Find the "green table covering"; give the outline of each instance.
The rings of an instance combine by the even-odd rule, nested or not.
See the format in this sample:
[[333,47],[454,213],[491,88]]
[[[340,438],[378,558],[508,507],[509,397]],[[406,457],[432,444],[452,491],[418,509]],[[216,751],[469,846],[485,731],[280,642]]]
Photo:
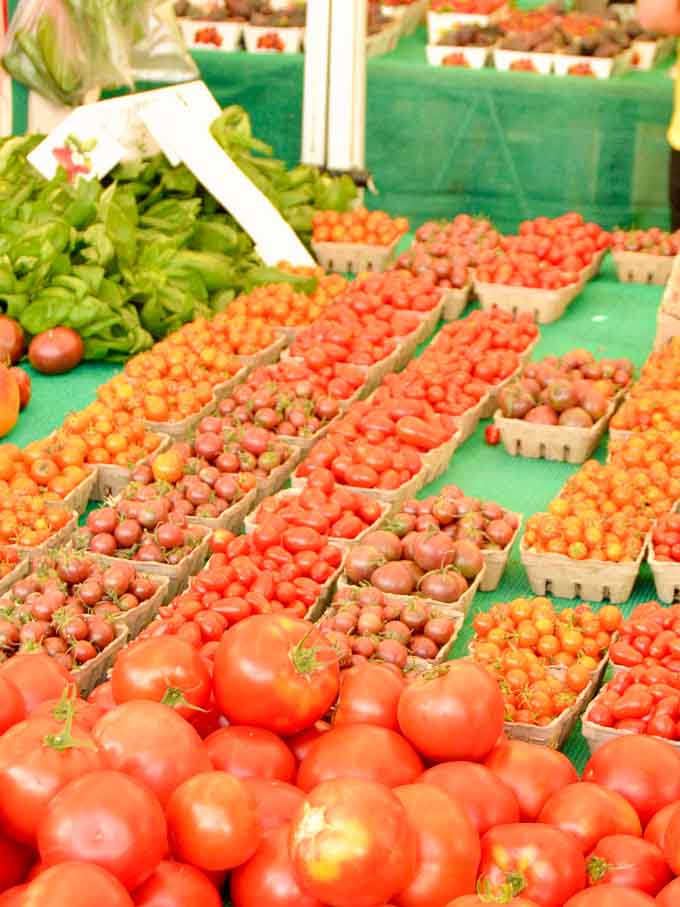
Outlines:
[[[598,357],[628,356],[640,367],[653,346],[656,313],[661,293],[660,288],[616,283],[610,263],[605,265],[604,274],[589,285],[583,294],[577,298],[560,321],[541,328],[541,340],[535,355],[561,354],[577,346],[586,346]],[[566,480],[578,467],[545,461],[511,458],[501,446],[489,447],[483,441],[483,423],[477,431],[455,454],[445,475],[422,491],[420,496],[431,494],[444,484],[456,483],[471,494],[494,499],[513,510],[527,515],[545,508]],[[5,440],[23,445],[48,433],[59,425],[69,411],[83,406],[95,398],[97,386],[116,372],[116,367],[103,364],[84,364],[71,374],[50,378],[33,374],[33,400],[15,429]],[[496,601],[508,601],[515,597],[532,594],[515,548],[503,580],[496,592],[476,595],[472,612],[486,608]],[[656,596],[650,574],[645,568],[625,609]],[[579,768],[586,762],[588,749],[577,731],[568,741],[566,752]],[[469,637],[469,617],[456,647],[455,655],[464,655]],[[603,459],[606,449],[604,443],[597,453]]]

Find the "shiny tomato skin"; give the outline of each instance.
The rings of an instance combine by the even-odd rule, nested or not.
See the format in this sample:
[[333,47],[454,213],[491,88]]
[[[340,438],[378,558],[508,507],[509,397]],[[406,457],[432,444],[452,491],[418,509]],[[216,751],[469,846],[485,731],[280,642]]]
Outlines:
[[655,901],[656,907],[676,907],[680,902],[680,878],[676,878],[667,885],[662,891],[657,894]]
[[164,807],[177,786],[188,778],[212,768],[211,761],[202,740],[194,728],[174,710],[159,703],[143,700],[135,700],[119,706],[100,719],[93,731],[93,736],[98,745],[106,768],[125,773],[148,787]]
[[451,898],[474,892],[481,853],[479,837],[475,828],[461,807],[439,789],[420,783],[395,788],[394,792],[401,802],[418,839],[418,863],[415,876],[406,888],[392,898],[396,907],[443,907]]
[[35,845],[39,821],[51,799],[70,782],[89,772],[103,768],[103,760],[92,737],[82,729],[74,728],[71,734],[82,745],[62,749],[45,745],[45,737],[57,736],[64,731],[64,724],[53,719],[36,717],[19,723],[0,737],[0,822],[5,831],[19,842]]
[[671,880],[672,875],[665,861],[663,852],[655,845],[641,838],[622,834],[608,836],[601,839],[589,855],[586,863],[588,875],[588,885],[593,886],[604,884],[635,888],[654,896]]
[[668,864],[676,876],[680,875],[680,810],[675,810],[672,814],[665,833],[663,851]]
[[231,875],[230,892],[233,907],[304,907],[323,907],[322,903],[314,897],[302,891],[296,880],[288,849],[289,825],[287,823],[265,835],[255,855],[246,863],[235,869]]
[[260,727],[284,736],[295,734],[310,727],[327,712],[337,697],[339,682],[339,666],[334,649],[309,622],[281,614],[261,614],[247,618],[229,629],[221,641],[215,657],[214,680],[214,694],[217,703],[230,723]]
[[0,675],[10,680],[19,692],[23,700],[26,716],[30,716],[33,710],[45,700],[58,699],[66,687],[73,683],[73,679],[67,670],[49,655],[41,653],[17,654],[0,665]]
[[134,907],[131,897],[119,880],[110,873],[96,865],[74,861],[67,861],[45,870],[29,884],[25,892],[21,907],[56,907],[56,905],[66,905],[75,907]]
[[261,838],[255,801],[252,795],[240,780],[224,772],[214,771],[195,776],[178,787],[171,797],[166,811],[171,847],[176,857],[200,869],[211,871],[229,870],[247,861],[255,853]]
[[254,798],[256,803],[260,824],[264,833],[289,823],[305,798],[304,793],[294,786],[283,781],[258,778],[244,778],[243,783]]
[[292,782],[295,778],[297,763],[292,753],[280,737],[265,729],[232,725],[216,731],[205,739],[205,747],[213,766],[217,770],[227,772],[239,778],[256,777],[266,779],[276,779],[286,782]]
[[464,761],[440,763],[424,772],[419,781],[438,788],[454,800],[466,813],[481,837],[491,828],[497,825],[518,823],[520,819],[519,805],[516,796],[508,785],[483,765]]
[[555,750],[542,746],[538,747],[518,740],[507,740],[501,742],[489,755],[485,762],[486,766],[513,790],[519,803],[521,821],[535,821],[547,800],[558,790],[579,780],[575,769],[567,757]]
[[671,819],[676,810],[680,807],[680,801],[676,801],[664,807],[656,813],[647,825],[644,832],[644,838],[652,843],[656,844],[661,850],[664,850],[666,833]]
[[132,778],[119,772],[95,771],[71,782],[52,799],[45,810],[38,827],[38,846],[41,859],[46,866],[71,861],[95,864],[111,873],[131,892],[148,878],[168,851],[166,820],[159,802],[147,788]]
[[403,678],[380,664],[370,662],[342,671],[339,697],[333,717],[334,726],[349,724],[372,724],[398,731],[397,711],[399,700],[404,688]]
[[538,821],[559,828],[576,836],[584,854],[589,853],[601,839],[611,835],[625,834],[640,837],[642,833],[641,823],[633,807],[621,795],[595,784],[584,782],[579,782],[563,788],[553,794],[545,804],[538,817]]
[[340,778],[320,784],[310,793],[291,823],[289,838],[289,851],[296,877],[304,890],[330,907],[372,907],[389,901],[409,884],[415,875],[417,864],[417,838],[400,801],[390,789],[381,784],[354,778]]
[[191,905],[198,907],[221,907],[222,899],[212,882],[196,868],[185,864],[168,861],[162,861],[151,876],[133,893],[135,907],[187,907]]
[[23,720],[26,716],[24,701],[20,692],[12,681],[7,677],[0,673],[0,735],[13,726]]
[[13,887],[1,893],[0,894],[0,907],[23,907],[24,903],[24,895],[28,887],[27,883]]
[[587,889],[579,893],[567,901],[564,907],[655,907],[656,901],[650,896],[638,890],[611,885],[606,885]]
[[322,782],[341,777],[360,778],[381,783],[389,787],[395,787],[416,782],[423,770],[423,765],[417,753],[403,737],[395,732],[383,727],[355,724],[336,727],[321,736],[312,746],[300,765],[297,776],[297,786],[308,792]]
[[583,781],[592,781],[619,793],[627,799],[636,810],[644,826],[663,807],[680,798],[680,753],[667,743],[644,735],[627,735],[607,742],[592,755],[583,772]]
[[567,833],[546,825],[525,823],[493,827],[483,838],[480,875],[494,892],[502,889],[509,880],[510,875],[519,877],[523,883],[522,894],[542,907],[562,907],[569,898],[585,887],[586,879],[584,859],[579,847],[574,838]]
[[[474,895],[465,895],[454,900],[448,903],[445,907],[484,907],[489,904],[489,900],[483,900],[476,894]],[[520,896],[512,899],[509,903],[513,907],[538,907],[535,901],[532,901],[524,897]]]
[[424,757],[432,761],[464,760],[479,761],[491,751],[503,729],[503,699],[496,681],[480,666],[463,660],[446,663],[447,671],[430,678],[426,676],[415,680],[405,688],[399,703],[398,718],[402,733]]
[[34,861],[34,850],[13,840],[0,831],[0,892],[17,885],[25,879],[28,872]]

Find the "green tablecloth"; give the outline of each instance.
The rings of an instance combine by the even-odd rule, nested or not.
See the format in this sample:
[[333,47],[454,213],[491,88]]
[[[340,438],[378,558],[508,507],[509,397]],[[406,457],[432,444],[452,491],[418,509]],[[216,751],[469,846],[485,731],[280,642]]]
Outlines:
[[[653,344],[656,312],[661,293],[660,288],[620,284],[614,281],[611,265],[607,265],[603,276],[591,283],[559,322],[541,328],[541,339],[536,355],[561,354],[577,346],[587,346],[596,356],[629,357],[639,366],[644,362]],[[438,481],[422,491],[421,496],[433,493],[444,484],[456,483],[472,494],[494,499],[515,511],[528,515],[545,507],[576,467],[563,464],[509,457],[501,446],[489,447],[483,441],[483,425],[456,453],[446,474]],[[118,369],[104,364],[85,364],[69,375],[49,378],[34,374],[33,400],[16,428],[5,440],[23,444],[43,436],[58,426],[68,411],[85,405],[95,397],[97,387]],[[488,608],[491,603],[531,594],[525,574],[515,549],[501,585],[495,593],[480,594],[475,598],[473,612]],[[646,568],[627,607],[654,597],[654,588]],[[585,763],[587,752],[581,735],[575,732],[565,750],[579,767]],[[455,650],[456,655],[464,654],[469,636],[470,617]],[[604,444],[597,455],[604,457]]]

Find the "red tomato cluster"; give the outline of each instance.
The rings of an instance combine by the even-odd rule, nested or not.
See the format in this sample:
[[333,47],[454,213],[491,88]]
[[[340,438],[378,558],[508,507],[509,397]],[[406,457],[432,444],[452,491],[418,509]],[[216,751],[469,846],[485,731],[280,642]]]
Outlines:
[[679,562],[680,558],[680,514],[670,514],[663,517],[656,522],[652,531],[652,539],[654,547],[654,556],[657,560]]
[[607,684],[587,711],[586,719],[596,724],[617,730],[649,735],[675,741],[680,740],[680,674],[658,664],[651,666],[639,664],[626,671],[620,672]]
[[650,602],[636,607],[632,614],[621,626],[619,638],[610,648],[610,658],[613,664],[619,667],[631,668],[637,666],[660,667],[680,674],[680,605],[664,607],[657,602]]
[[680,250],[680,230],[672,233],[654,227],[646,230],[633,230],[627,231],[617,230],[612,233],[612,248],[617,251],[640,252],[664,256],[676,256]]
[[408,232],[409,226],[407,218],[392,219],[386,212],[368,210],[362,207],[349,212],[341,213],[334,211],[317,211],[313,217],[313,242],[331,242],[372,245],[386,247],[390,246]]

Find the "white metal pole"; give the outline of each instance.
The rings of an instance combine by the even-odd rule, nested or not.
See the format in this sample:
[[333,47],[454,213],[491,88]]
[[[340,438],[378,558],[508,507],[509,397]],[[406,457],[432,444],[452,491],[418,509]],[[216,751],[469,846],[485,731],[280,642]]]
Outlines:
[[302,149],[301,159],[303,163],[325,167],[327,161],[328,105],[331,20],[331,0],[307,0],[303,112]]

